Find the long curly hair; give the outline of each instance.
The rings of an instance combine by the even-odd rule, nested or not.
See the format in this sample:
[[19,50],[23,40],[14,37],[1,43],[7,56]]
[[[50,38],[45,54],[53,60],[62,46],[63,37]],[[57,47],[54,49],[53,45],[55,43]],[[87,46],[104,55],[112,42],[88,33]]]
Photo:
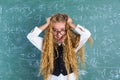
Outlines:
[[[66,23],[65,27],[67,31],[66,32],[65,39],[62,43],[63,47],[63,59],[65,63],[65,66],[68,76],[69,79],[69,73],[70,73],[69,71],[71,67],[72,69],[72,70],[74,73],[77,79],[78,79],[78,62],[77,55],[78,53],[79,58],[80,56],[80,60],[83,64],[85,62],[84,59],[85,59],[84,56],[85,58],[84,53],[84,46],[78,50],[78,51],[76,55],[75,52],[75,48],[79,45],[80,35],[76,33],[72,30],[71,30],[69,25],[67,24],[68,16],[69,15],[58,13],[54,15],[53,15],[50,20],[50,23],[45,32],[43,43],[42,52],[40,65],[39,74],[42,74],[43,75],[43,79],[45,80],[49,80],[48,79],[52,73],[53,72],[54,64],[54,50],[56,47],[56,45],[54,41],[53,30],[52,30],[54,23],[59,22],[64,22]],[[89,43],[92,43],[92,38],[90,38],[88,39]]]

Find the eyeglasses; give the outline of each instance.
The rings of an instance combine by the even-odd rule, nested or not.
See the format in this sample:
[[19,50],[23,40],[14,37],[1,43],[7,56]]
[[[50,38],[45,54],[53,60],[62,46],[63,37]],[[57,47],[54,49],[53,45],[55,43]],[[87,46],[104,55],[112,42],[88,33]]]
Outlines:
[[67,30],[63,29],[60,30],[62,31],[59,31],[53,28],[53,33],[54,35],[58,35],[60,32],[61,35],[65,35],[65,34]]

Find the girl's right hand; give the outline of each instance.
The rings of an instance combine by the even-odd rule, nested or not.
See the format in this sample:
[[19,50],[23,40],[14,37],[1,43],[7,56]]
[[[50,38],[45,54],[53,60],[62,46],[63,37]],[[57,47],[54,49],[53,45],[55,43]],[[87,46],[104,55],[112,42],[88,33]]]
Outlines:
[[39,26],[40,31],[41,30],[44,30],[48,27],[50,23],[50,18],[52,17],[48,17],[46,20],[46,23],[43,25]]
[[50,18],[49,16],[46,20],[46,24],[49,25],[50,23],[51,16]]

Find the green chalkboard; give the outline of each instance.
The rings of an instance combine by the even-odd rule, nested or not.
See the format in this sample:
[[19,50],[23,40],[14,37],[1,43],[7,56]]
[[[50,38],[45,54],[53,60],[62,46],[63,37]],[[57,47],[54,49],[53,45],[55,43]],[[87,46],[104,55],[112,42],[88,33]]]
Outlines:
[[119,36],[120,28],[120,0],[0,0],[0,80],[42,80],[42,79],[41,75],[40,77],[37,76],[39,67],[39,63],[41,54],[41,52],[30,43],[26,37],[29,32],[36,26],[38,26],[44,24],[45,22],[46,17],[59,12],[68,14],[73,20],[75,24],[80,24],[90,30],[90,33],[91,31],[94,42],[93,46],[91,49],[86,43],[86,65],[86,69],[82,70],[80,70],[81,75],[79,76],[79,80],[120,80],[120,61],[119,63],[120,57],[120,34]]

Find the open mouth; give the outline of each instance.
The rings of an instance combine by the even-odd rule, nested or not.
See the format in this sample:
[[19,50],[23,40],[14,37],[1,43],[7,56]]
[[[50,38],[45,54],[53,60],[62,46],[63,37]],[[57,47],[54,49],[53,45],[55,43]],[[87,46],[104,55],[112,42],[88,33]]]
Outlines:
[[54,38],[57,40],[55,41],[59,43],[63,41],[64,36],[60,36],[62,37],[58,37]]
[[62,41],[62,37],[60,38],[56,38],[57,42],[58,42]]

